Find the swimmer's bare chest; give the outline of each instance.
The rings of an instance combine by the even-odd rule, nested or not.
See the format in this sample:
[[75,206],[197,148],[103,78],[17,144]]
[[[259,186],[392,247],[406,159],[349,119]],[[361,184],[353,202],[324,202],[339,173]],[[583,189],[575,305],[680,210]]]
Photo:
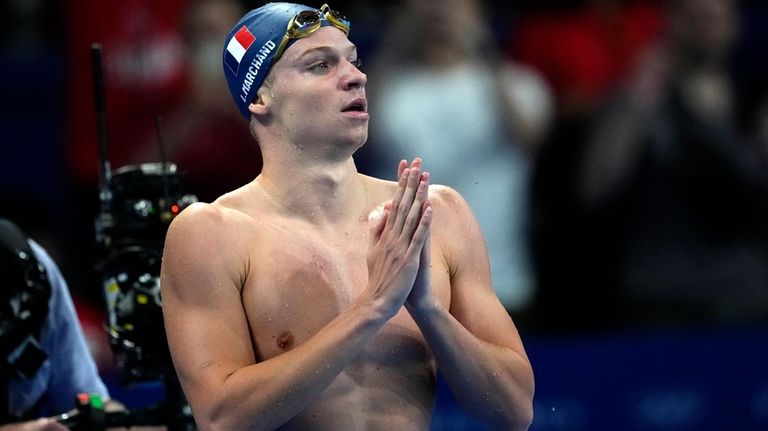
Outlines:
[[[324,235],[304,229],[275,229],[263,234],[258,247],[252,250],[250,269],[243,287],[243,304],[248,318],[257,360],[262,361],[281,354],[301,344],[351,306],[367,284],[368,223],[361,224],[337,235]],[[343,429],[377,429],[376,422],[388,429],[398,421],[418,422],[430,416],[434,395],[435,364],[421,332],[404,307],[397,315],[383,326],[354,360],[336,379],[319,400],[293,421],[311,427],[305,429],[322,429],[320,422],[349,427]],[[448,275],[443,266],[432,264],[433,284],[448,301]],[[361,428],[347,421],[361,421],[371,425]],[[391,412],[403,410],[392,418]]]
[[[369,227],[367,220],[332,233],[313,230],[300,223],[282,223],[267,227],[261,225],[249,251],[250,262],[242,293],[243,303],[257,350],[257,360],[265,360],[285,352],[306,340],[353,304],[367,286],[368,278],[367,260]],[[433,288],[447,307],[450,299],[447,270],[433,242],[431,279]],[[379,333],[386,333],[393,326],[408,329],[413,337],[423,341],[417,326],[404,307]]]
[[245,309],[258,350],[257,359],[264,360],[289,350],[315,333],[353,303],[367,282],[367,267],[365,256],[366,233],[359,229],[347,233],[344,237],[355,237],[342,244],[344,239],[322,234],[300,226],[288,225],[284,228],[262,232],[257,248],[252,251],[250,270],[243,288],[243,300]]

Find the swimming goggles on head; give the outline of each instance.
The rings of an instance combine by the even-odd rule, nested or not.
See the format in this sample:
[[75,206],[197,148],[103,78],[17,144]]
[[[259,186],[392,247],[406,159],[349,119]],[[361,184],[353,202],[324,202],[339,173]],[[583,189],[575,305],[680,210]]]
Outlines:
[[280,58],[287,46],[289,41],[306,37],[321,27],[323,20],[344,32],[346,36],[349,34],[350,24],[349,20],[343,15],[336,11],[330,9],[328,4],[324,4],[319,10],[307,10],[297,13],[288,23],[285,35],[277,49],[273,59],[273,64]]

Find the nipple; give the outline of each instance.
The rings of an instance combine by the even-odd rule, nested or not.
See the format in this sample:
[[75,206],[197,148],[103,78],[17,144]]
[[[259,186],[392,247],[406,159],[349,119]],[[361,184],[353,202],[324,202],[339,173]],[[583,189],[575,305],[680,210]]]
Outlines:
[[282,331],[276,339],[276,343],[279,348],[283,350],[287,350],[292,348],[294,341],[294,337],[290,331]]

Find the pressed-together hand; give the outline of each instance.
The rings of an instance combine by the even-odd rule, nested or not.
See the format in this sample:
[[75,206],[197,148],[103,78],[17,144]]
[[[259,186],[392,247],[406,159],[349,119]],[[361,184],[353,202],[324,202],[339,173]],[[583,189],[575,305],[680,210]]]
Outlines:
[[[427,232],[427,236],[422,250],[419,263],[419,269],[412,289],[407,299],[406,304],[410,309],[417,308],[422,305],[427,305],[431,297],[430,282],[431,254],[430,240],[431,234],[431,229]],[[425,195],[424,199],[427,200],[429,181],[429,173],[425,171],[421,173],[421,180],[427,184],[423,191]],[[406,160],[401,160],[398,166],[397,177],[402,176],[403,171],[408,168],[408,164]],[[410,169],[421,169],[422,165],[422,160],[416,157],[411,164]]]
[[422,250],[428,236],[432,218],[432,209],[427,198],[428,174],[420,172],[420,160],[416,159],[410,168],[399,169],[399,178],[397,188],[391,203],[386,204],[379,212],[371,217],[371,229],[368,256],[368,268],[369,278],[368,287],[364,295],[369,295],[369,299],[378,305],[385,316],[390,317],[397,313],[411,292],[419,270]]

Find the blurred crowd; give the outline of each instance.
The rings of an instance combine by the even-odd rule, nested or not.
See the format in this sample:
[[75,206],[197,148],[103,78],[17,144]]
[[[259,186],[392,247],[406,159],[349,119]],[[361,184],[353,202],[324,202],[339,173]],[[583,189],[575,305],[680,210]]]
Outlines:
[[[356,43],[369,79],[370,137],[356,159],[360,171],[393,179],[398,159],[422,156],[434,182],[451,186],[465,196],[478,218],[489,248],[495,288],[510,313],[526,330],[582,330],[644,325],[744,325],[768,323],[768,55],[768,8],[758,1],[710,0],[633,1],[621,0],[543,1],[420,0],[332,2],[352,20],[351,40]],[[255,178],[260,168],[260,155],[227,92],[221,68],[222,41],[235,19],[260,2],[231,0],[11,1],[0,5],[1,80],[0,215],[16,221],[61,264],[82,318],[101,331],[101,291],[93,265],[96,259],[93,223],[98,207],[98,153],[89,50],[94,41],[103,45],[110,158],[112,168],[160,160],[156,122],[159,117],[166,156],[184,172],[184,188],[206,202]]]

